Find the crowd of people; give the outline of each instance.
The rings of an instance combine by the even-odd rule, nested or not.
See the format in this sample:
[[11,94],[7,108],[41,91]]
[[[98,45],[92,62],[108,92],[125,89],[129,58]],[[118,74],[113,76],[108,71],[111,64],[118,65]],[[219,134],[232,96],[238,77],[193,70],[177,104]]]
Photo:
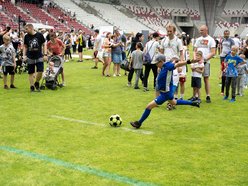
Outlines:
[[[131,123],[135,128],[139,128],[152,109],[168,100],[169,104],[166,106],[170,109],[175,107],[175,105],[191,105],[199,107],[201,101],[201,82],[203,78],[206,95],[206,103],[211,103],[210,78],[210,61],[216,54],[216,49],[220,47],[220,77],[222,84],[220,93],[224,96],[224,100],[229,99],[229,90],[231,85],[232,91],[230,102],[235,102],[236,95],[243,96],[243,89],[247,87],[248,78],[247,58],[248,60],[248,39],[244,45],[237,36],[231,39],[229,30],[224,31],[224,36],[218,44],[208,33],[208,28],[204,25],[200,27],[200,37],[191,41],[186,35],[176,35],[176,27],[172,25],[166,26],[167,35],[163,38],[156,32],[150,35],[147,43],[144,43],[144,36],[141,32],[134,35],[127,36],[118,30],[111,32],[107,32],[103,37],[99,32],[97,28],[92,35],[86,35],[81,29],[76,33],[74,29],[69,33],[62,33],[51,30],[47,30],[35,31],[32,24],[25,25],[25,34],[20,32],[20,44],[16,39],[17,33],[8,28],[0,33],[0,58],[3,75],[4,89],[17,88],[14,84],[14,77],[16,66],[16,53],[20,51],[22,58],[27,64],[27,69],[29,76],[30,92],[40,91],[40,82],[44,68],[44,61],[47,61],[49,57],[55,55],[60,56],[66,61],[70,61],[72,57],[71,53],[78,53],[78,62],[83,62],[83,54],[84,48],[93,48],[94,62],[92,69],[99,69],[99,62],[103,63],[101,74],[104,77],[114,77],[121,76],[120,69],[121,65],[124,60],[130,61],[128,68],[125,72],[127,76],[127,86],[132,87],[132,81],[134,73],[136,74],[133,89],[140,89],[142,83],[144,93],[149,91],[148,80],[151,70],[153,74],[153,87],[156,93],[156,99],[150,103],[148,105],[140,120]],[[185,89],[186,75],[187,71],[191,71],[191,86],[193,89],[192,97],[185,101],[184,95]],[[191,42],[194,48],[193,60],[189,58],[188,45]],[[63,85],[65,85],[65,80],[64,71],[61,72]],[[10,74],[10,87],[7,83],[7,75]],[[113,74],[111,75],[110,68],[113,61]],[[53,64],[49,64],[52,68]],[[141,81],[139,85],[139,78]]]

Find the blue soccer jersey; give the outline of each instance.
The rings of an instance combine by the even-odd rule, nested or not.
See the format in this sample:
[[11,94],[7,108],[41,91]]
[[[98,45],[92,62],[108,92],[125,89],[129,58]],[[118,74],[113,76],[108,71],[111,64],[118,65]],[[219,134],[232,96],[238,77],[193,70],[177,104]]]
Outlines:
[[175,70],[175,65],[171,62],[165,62],[163,65],[163,66],[157,78],[157,82],[158,90],[161,91],[167,92],[171,91],[171,89],[173,86],[173,77],[172,79],[173,72],[174,68]]
[[228,67],[227,65],[226,76],[229,77],[237,77],[238,75],[237,69],[236,67],[239,63],[243,62],[243,59],[237,55],[233,56],[230,53],[225,59],[225,63],[227,63]]

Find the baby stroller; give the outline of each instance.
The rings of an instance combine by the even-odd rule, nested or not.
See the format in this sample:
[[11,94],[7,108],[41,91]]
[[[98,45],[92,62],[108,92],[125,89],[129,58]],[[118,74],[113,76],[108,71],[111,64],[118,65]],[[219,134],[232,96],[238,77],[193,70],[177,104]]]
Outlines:
[[41,83],[41,87],[40,88],[44,90],[46,86],[48,89],[55,90],[58,88],[56,87],[62,87],[62,84],[60,83],[59,76],[61,73],[63,69],[63,59],[59,56],[55,55],[51,57],[50,58],[48,61],[48,66],[46,70],[43,74],[43,78]]

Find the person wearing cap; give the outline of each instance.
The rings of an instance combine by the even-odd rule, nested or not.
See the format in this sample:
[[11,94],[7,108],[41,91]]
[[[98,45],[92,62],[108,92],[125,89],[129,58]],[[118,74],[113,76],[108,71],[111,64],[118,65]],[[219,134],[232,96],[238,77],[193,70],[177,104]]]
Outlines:
[[162,69],[161,70],[157,78],[157,86],[160,93],[155,99],[148,104],[144,112],[141,117],[138,121],[130,122],[131,125],[135,128],[140,128],[143,122],[147,119],[150,114],[151,110],[159,105],[161,105],[165,102],[167,101],[172,105],[189,105],[193,106],[200,107],[200,102],[196,101],[180,100],[176,100],[174,99],[173,90],[173,82],[172,78],[173,74],[173,70],[178,67],[180,67],[186,64],[186,61],[180,61],[178,62],[177,60],[173,61],[166,61],[166,57],[162,54],[158,54],[152,62],[152,64],[156,64],[158,68]]

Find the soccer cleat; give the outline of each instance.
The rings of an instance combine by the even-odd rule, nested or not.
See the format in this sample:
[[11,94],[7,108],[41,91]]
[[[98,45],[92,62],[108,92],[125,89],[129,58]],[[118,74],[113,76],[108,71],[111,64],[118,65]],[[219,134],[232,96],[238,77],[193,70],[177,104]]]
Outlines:
[[11,83],[10,88],[18,88],[16,87],[12,84]]
[[30,92],[35,92],[35,87],[34,86],[30,86]]
[[4,89],[8,89],[10,88],[6,85],[4,85]]
[[200,102],[196,100],[197,101],[192,101],[192,106],[194,106],[200,108]]
[[233,98],[228,102],[235,102],[236,100],[237,99]]
[[210,96],[207,96],[206,99],[206,103],[211,103],[211,101]]
[[35,89],[39,92],[40,92],[40,89],[39,82],[35,82],[34,87],[35,85]]
[[137,121],[133,121],[135,122],[130,122],[130,123],[133,127],[137,129],[140,128],[141,124]]
[[226,96],[222,99],[224,100],[228,100],[228,97]]

